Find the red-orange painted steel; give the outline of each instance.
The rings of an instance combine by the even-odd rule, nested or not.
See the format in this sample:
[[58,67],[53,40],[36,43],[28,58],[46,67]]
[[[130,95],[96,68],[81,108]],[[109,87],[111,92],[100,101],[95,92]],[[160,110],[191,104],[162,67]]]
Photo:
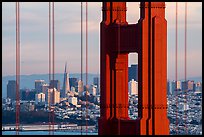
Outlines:
[[[52,57],[53,55],[53,61],[52,59],[53,63],[53,69],[52,67],[53,71],[53,80],[55,80],[55,27],[54,29],[55,25],[54,23],[55,23],[54,17],[55,17],[54,13],[55,13],[54,9],[55,5],[54,6],[55,2],[52,2],[53,6],[52,7],[52,24],[53,22],[52,27],[52,36],[53,34],[52,39],[53,53]],[[54,110],[54,97],[55,99],[54,94],[55,94],[54,91],[54,85],[53,87],[53,94],[52,92],[53,96],[52,94],[53,100],[52,98],[53,102],[52,115],[52,135],[54,135],[54,119],[55,115]]]
[[20,92],[20,6],[19,2],[16,2],[16,135],[19,135],[19,129],[20,119],[19,121],[20,113],[19,115],[20,111],[20,94],[19,96]]
[[[187,80],[187,2],[185,2],[185,83]],[[187,119],[187,112],[186,110],[184,116],[185,122],[185,126],[186,134],[188,134]],[[185,107],[187,104],[187,89],[185,89]]]
[[[48,21],[49,29],[48,34],[49,32],[48,36],[49,35],[48,41],[49,51],[49,83],[51,80],[51,69],[52,71],[52,78],[54,81],[55,67],[55,63],[54,65],[55,59],[54,61],[55,57],[55,43],[54,39],[55,41],[54,32],[55,34],[54,29],[54,3],[53,1],[51,5],[51,2],[49,2],[49,6],[48,11],[49,17]],[[53,101],[49,101],[49,115],[48,113],[49,121],[49,135],[54,135],[54,116],[55,118],[54,109],[52,105],[52,102],[54,103],[54,88],[53,86],[53,91],[52,95],[53,93],[52,99]],[[52,23],[51,21],[52,18]],[[52,11],[52,15],[51,13]],[[52,37],[51,35],[52,33]],[[52,43],[52,47],[51,45]],[[52,62],[52,66],[51,64]]]
[[[49,1],[49,6],[48,10],[49,18],[48,22],[49,26],[49,32],[48,30],[49,34],[49,38],[48,42],[49,50],[49,83],[51,80],[51,4]],[[51,113],[48,114],[49,120],[48,118],[49,122],[49,135],[51,135]],[[49,101],[49,111],[51,111],[51,107],[50,104],[51,106],[51,101]]]
[[[100,72],[101,70],[101,116],[98,121],[99,129],[99,135],[109,134],[134,135],[169,135],[169,121],[167,117],[167,100],[166,91],[167,71],[167,22],[165,19],[165,2],[141,2],[140,7],[140,21],[136,24],[129,25],[126,19],[126,2],[103,2],[103,19],[100,25],[101,33],[100,31],[101,39],[101,55],[100,59],[101,65]],[[128,115],[128,52],[138,52],[139,82],[138,114],[139,118],[136,120],[131,120]],[[119,27],[121,31],[118,31]]]
[[86,134],[87,136],[88,128],[88,119],[87,121],[88,117],[88,94],[87,96],[88,88],[88,4],[86,1]]
[[178,78],[177,73],[177,67],[178,69],[177,64],[178,66],[177,62],[177,58],[178,52],[177,54],[178,44],[178,30],[177,32],[178,28],[177,30],[178,24],[178,4],[176,1],[176,29],[175,33],[176,31],[175,38],[176,36],[175,40],[176,38],[175,43],[176,41],[175,46],[176,46],[175,49],[175,55],[176,53],[175,58],[175,72],[176,86],[176,107],[177,105],[176,112],[176,131],[178,135],[178,95],[177,82],[177,78],[178,80],[177,76]]
[[[83,2],[81,2],[81,82],[83,79]],[[82,134],[82,106],[81,108],[81,136]]]

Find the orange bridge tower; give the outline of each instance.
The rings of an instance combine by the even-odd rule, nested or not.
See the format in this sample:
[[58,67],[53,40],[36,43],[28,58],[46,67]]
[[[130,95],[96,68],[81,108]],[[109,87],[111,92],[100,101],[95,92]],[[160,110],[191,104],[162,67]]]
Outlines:
[[[101,55],[100,59],[101,65],[100,71],[101,75],[101,92],[100,103],[101,115],[98,122],[99,128],[99,135],[109,134],[138,135],[158,135],[169,134],[169,121],[167,117],[167,97],[166,93],[167,71],[167,22],[165,19],[165,2],[140,2],[140,18],[137,24],[129,24],[126,20],[126,2],[103,2],[103,17],[100,26],[101,34]],[[128,54],[132,52],[137,52],[138,54],[138,109],[138,119],[134,120],[131,120],[128,115]]]

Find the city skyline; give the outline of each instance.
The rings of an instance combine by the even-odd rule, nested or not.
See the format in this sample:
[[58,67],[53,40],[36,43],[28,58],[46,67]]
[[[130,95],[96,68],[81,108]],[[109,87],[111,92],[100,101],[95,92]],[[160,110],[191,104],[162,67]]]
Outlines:
[[[36,74],[48,74],[48,3],[33,3],[29,2],[25,3],[21,3],[20,15],[21,21],[21,74],[25,75]],[[80,73],[80,5],[79,1],[74,3],[55,3],[55,12],[56,44],[55,57],[56,55],[55,66],[56,73],[63,73],[63,67],[66,60],[68,64],[68,73]],[[187,45],[187,77],[194,77],[202,75],[202,37],[202,20],[202,3],[195,2],[188,4],[188,27],[187,34],[188,38]],[[15,75],[15,2],[8,3],[4,2],[2,8],[2,76],[12,75]],[[89,14],[88,19],[88,33],[89,67],[89,73],[99,74],[100,45],[99,30],[101,19],[102,10],[101,12],[102,3],[88,3],[88,10]],[[166,2],[166,18],[168,22],[168,31],[167,29],[168,36],[167,40],[168,52],[167,58],[168,72],[167,79],[175,79],[175,3]],[[178,39],[179,37],[178,46],[178,79],[183,79],[184,71],[184,3],[178,3],[179,6],[178,11],[179,20],[178,21]],[[139,2],[129,3],[128,1],[127,6],[127,20],[129,24],[138,22],[139,16]],[[129,55],[129,64],[137,64],[137,55]],[[84,16],[85,14],[85,2],[84,4]],[[84,64],[85,62],[85,52],[84,53]],[[83,44],[85,50],[85,40]],[[37,55],[32,51],[36,51]],[[84,73],[85,71],[85,64],[84,66]]]

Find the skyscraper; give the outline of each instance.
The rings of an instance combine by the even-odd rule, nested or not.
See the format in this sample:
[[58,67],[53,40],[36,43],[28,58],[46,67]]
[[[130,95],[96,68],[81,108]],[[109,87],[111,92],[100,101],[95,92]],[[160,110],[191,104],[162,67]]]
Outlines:
[[16,98],[16,81],[14,80],[9,80],[7,86],[7,98],[9,98],[13,100],[17,99]]
[[176,89],[177,91],[176,85],[176,81],[173,80],[171,83],[171,92],[174,96],[175,95],[177,94]]
[[182,91],[187,91],[188,90],[188,86],[187,81],[183,81],[182,84]]
[[43,92],[42,91],[42,85],[46,82],[43,80],[35,80],[35,89],[37,93]]
[[89,87],[89,91],[91,95],[96,96],[96,93],[97,89],[96,85],[93,84]]
[[[69,72],[68,74],[66,69],[67,65],[67,62],[65,65],[64,79],[63,83],[63,87],[61,95],[61,97],[64,97],[62,98],[66,97],[67,92],[70,91],[69,78]],[[59,89],[58,91],[60,91]]]
[[173,94],[172,87],[173,89],[172,84],[172,82],[168,80],[167,83],[167,93],[168,95]]
[[44,104],[45,102],[45,94],[43,93],[38,93],[40,94],[35,94],[35,104]]
[[83,87],[83,81],[79,80],[78,83],[78,95],[81,96],[82,96],[84,88]]
[[129,94],[132,95],[138,95],[138,83],[136,80],[135,82],[133,78],[129,83],[128,81],[129,86],[128,84],[129,92]]
[[133,79],[136,81],[138,81],[138,66],[136,63],[135,65],[131,65],[131,67],[128,67],[128,81],[131,81]]
[[28,100],[30,91],[30,89],[29,89],[23,88],[25,89],[20,89],[20,99],[23,100]]
[[202,83],[200,82],[194,83],[195,87],[194,85],[194,91],[202,91]]
[[59,90],[60,92],[60,81],[58,80],[51,80],[49,86],[49,88],[56,88],[58,92]]
[[97,86],[98,88],[99,84],[99,77],[94,77],[93,80],[93,84]]
[[45,94],[47,90],[48,87],[49,89],[49,85],[45,83],[42,85],[42,93],[44,93]]
[[193,90],[194,81],[192,80],[188,80],[188,90],[192,90],[191,91]]
[[77,104],[77,98],[75,97],[70,97],[68,100],[68,102],[76,106]]
[[46,103],[49,104],[50,102],[51,105],[55,105],[55,104],[60,102],[60,92],[55,89],[57,88],[54,88],[54,92],[53,93],[53,88],[49,89],[47,89],[46,99]]
[[78,84],[77,80],[78,82],[77,78],[69,78],[70,88],[72,87],[77,88]]
[[181,81],[176,81],[176,88],[177,90],[181,90]]
[[99,82],[99,77],[94,77],[93,80],[93,84],[96,85],[96,89],[97,95],[101,94],[99,92],[100,87],[98,86],[100,85]]

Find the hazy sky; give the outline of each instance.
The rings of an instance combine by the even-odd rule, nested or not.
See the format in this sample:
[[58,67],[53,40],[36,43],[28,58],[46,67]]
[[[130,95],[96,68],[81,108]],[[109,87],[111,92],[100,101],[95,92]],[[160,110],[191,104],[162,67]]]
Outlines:
[[[21,23],[20,25],[21,33],[21,74],[44,74],[48,73],[48,2],[20,2]],[[68,69],[70,73],[80,73],[80,46],[81,48],[80,39],[80,12],[80,2],[57,2],[55,5],[55,61],[55,69],[56,73],[63,73],[66,60],[68,64]],[[188,22],[187,39],[188,37],[187,46],[187,73],[188,77],[202,76],[202,2],[190,2],[188,5]],[[2,74],[3,76],[15,74],[15,2],[3,2],[2,7]],[[88,6],[88,71],[91,73],[99,73],[100,67],[99,68],[100,50],[100,40],[99,25],[102,19],[101,17],[102,13],[101,8],[103,3],[99,2],[89,2]],[[175,79],[175,11],[175,2],[166,2],[166,18],[168,25],[168,77],[170,79]],[[184,75],[184,14],[185,10],[184,9],[185,3],[179,1],[178,6],[178,47],[178,78],[182,79]],[[139,18],[139,2],[127,2],[127,20],[129,24],[137,23]],[[138,62],[137,58],[137,54],[131,54],[129,61],[129,65]],[[85,20],[85,2],[84,4],[84,22]],[[84,65],[85,63],[85,49],[84,51]],[[85,40],[84,42],[84,50],[85,48]],[[85,64],[84,66],[84,72],[85,70]],[[84,24],[83,23],[85,29],[85,22]]]

